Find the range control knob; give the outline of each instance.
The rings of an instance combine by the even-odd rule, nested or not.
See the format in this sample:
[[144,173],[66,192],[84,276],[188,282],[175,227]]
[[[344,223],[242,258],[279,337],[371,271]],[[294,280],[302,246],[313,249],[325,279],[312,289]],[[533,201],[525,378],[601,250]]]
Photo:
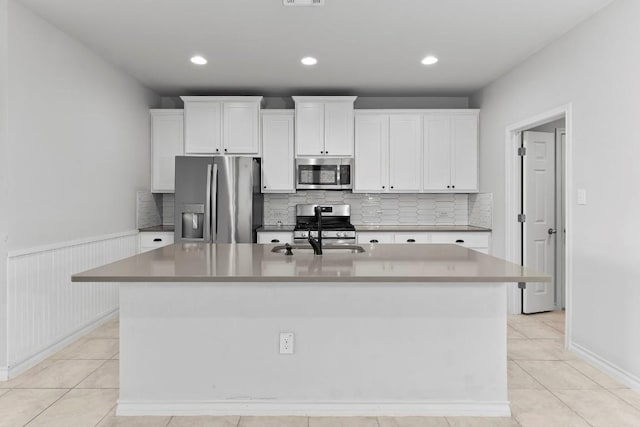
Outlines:
[[345,237],[345,233],[343,232],[337,232],[336,235],[338,238],[343,238]]

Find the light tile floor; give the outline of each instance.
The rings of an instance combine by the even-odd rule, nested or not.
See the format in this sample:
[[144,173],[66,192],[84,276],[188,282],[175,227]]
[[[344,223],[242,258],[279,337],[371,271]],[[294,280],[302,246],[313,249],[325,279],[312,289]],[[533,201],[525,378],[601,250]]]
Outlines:
[[118,320],[110,321],[19,376],[7,382],[0,382],[0,427],[21,426],[103,427],[124,426],[151,427],[422,427],[500,427],[504,426],[561,427],[640,427],[640,394],[625,387],[594,367],[566,351],[563,346],[564,324],[564,312],[554,312],[527,316],[508,316],[508,367],[509,393],[513,416],[508,418],[444,417],[166,417],[115,417],[115,406],[118,395]]

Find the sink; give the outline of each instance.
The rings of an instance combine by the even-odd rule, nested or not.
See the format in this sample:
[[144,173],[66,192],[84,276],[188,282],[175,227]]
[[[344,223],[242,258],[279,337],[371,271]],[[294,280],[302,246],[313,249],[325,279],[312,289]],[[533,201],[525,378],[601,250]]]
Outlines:
[[[361,246],[357,245],[336,244],[322,245],[323,254],[356,253],[364,253],[365,249]],[[295,244],[290,246],[294,255],[299,254],[313,254],[313,248],[309,245]],[[286,245],[279,245],[272,248],[271,252],[282,254],[286,253]]]

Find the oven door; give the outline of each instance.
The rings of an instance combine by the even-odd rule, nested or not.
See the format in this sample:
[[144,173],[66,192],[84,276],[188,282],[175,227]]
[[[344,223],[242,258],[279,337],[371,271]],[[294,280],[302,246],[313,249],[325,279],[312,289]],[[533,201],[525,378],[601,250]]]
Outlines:
[[352,189],[352,159],[317,159],[296,159],[296,189],[326,189],[333,190]]

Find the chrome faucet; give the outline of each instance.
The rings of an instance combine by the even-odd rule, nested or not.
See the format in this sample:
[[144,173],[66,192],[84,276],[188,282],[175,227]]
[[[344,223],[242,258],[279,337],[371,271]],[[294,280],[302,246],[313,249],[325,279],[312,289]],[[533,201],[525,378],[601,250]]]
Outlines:
[[314,209],[317,224],[318,236],[317,238],[313,238],[311,234],[311,230],[309,227],[308,236],[308,240],[314,251],[314,255],[323,255],[322,246],[322,209],[320,205],[316,205]]

